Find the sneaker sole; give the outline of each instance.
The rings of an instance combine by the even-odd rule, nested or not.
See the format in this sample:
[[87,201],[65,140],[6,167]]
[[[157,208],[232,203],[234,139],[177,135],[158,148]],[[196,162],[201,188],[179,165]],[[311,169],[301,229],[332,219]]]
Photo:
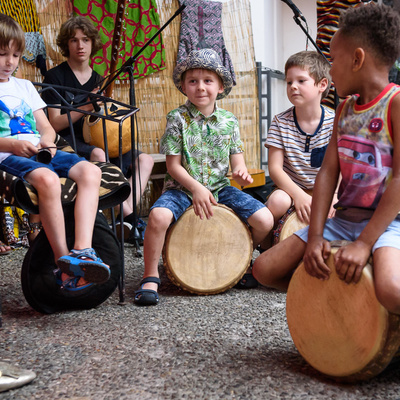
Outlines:
[[106,267],[102,265],[98,264],[90,263],[85,263],[85,260],[80,261],[79,265],[73,265],[66,260],[60,260],[57,264],[61,271],[66,274],[70,276],[76,276],[82,277],[89,283],[97,283],[97,284],[106,282],[110,277],[110,270]]

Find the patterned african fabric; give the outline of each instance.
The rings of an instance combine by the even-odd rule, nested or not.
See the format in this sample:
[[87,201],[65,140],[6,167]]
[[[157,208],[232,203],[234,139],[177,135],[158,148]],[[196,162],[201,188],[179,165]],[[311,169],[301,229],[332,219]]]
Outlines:
[[[334,34],[338,29],[340,13],[346,9],[363,3],[368,3],[372,0],[317,0],[317,34],[316,43],[318,47],[326,57],[330,61],[330,42]],[[327,98],[322,101],[322,103],[332,108],[335,108],[334,95],[334,89],[332,87]]]
[[186,6],[182,13],[180,30],[179,45],[177,57],[177,65],[186,58],[190,51],[205,48],[210,48],[216,51],[219,55],[223,64],[231,73],[234,84],[236,86],[236,80],[233,65],[224,41],[221,24],[222,6],[222,2],[217,2],[201,0],[179,0],[180,5],[185,4]]
[[[216,106],[214,111],[210,116],[206,117],[188,100],[185,104],[170,112],[167,116],[167,126],[160,145],[160,153],[167,155],[181,155],[181,164],[190,175],[212,192],[213,196],[218,200],[218,190],[230,185],[230,181],[226,176],[229,169],[230,155],[244,152],[243,144],[240,138],[238,121],[232,113]],[[164,190],[177,189],[186,192],[192,199],[192,194],[184,187],[167,174],[164,183]]]
[[[121,39],[118,54],[118,62],[116,68],[118,70],[126,60],[135,55],[160,28],[160,22],[155,0],[126,0],[126,4],[122,24]],[[76,14],[89,18],[98,29],[104,45],[92,58],[92,68],[102,76],[108,75],[110,71],[110,67],[112,51],[113,36],[116,29],[116,20],[118,0],[74,0],[73,9]],[[134,77],[139,78],[159,71],[165,69],[165,50],[163,44],[161,34],[155,38],[138,58],[135,63],[134,70]],[[122,74],[120,78],[127,78],[127,74]]]
[[21,26],[25,34],[25,50],[22,56],[23,59],[27,61],[36,63],[36,66],[41,69],[42,74],[44,74],[46,70],[46,66],[45,62],[46,58],[46,51],[43,37],[41,34],[40,26],[37,14],[36,7],[34,0],[0,0],[0,12],[10,16],[16,20]]

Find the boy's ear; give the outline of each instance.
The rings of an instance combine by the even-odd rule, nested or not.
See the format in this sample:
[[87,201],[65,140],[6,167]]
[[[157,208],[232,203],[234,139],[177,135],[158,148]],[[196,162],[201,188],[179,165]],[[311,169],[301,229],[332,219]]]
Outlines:
[[323,78],[319,83],[319,85],[318,83],[321,93],[323,93],[325,91],[329,83],[328,79],[327,78]]
[[360,47],[359,47],[355,49],[353,53],[353,64],[352,62],[353,71],[355,72],[359,70],[360,70],[364,63],[365,59],[365,51]]
[[186,92],[185,85],[184,81],[181,81],[181,85],[182,91],[186,96]]
[[219,79],[219,83],[220,83],[218,92],[219,94],[224,92],[224,86],[221,79]]

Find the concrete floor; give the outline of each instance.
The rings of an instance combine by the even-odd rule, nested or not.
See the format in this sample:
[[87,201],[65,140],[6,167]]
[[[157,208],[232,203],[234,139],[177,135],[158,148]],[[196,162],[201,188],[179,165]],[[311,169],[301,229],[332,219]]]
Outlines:
[[20,249],[0,258],[1,268],[0,292],[3,306],[3,321],[0,359],[34,371],[38,377],[30,384],[11,391],[0,393],[0,399],[65,399],[74,400],[157,399],[400,399],[400,370],[388,369],[370,381],[357,384],[339,384],[323,376],[308,365],[298,353],[292,342],[285,319],[285,295],[262,287],[248,291],[232,289],[222,294],[210,296],[191,295],[171,284],[166,277],[160,264],[162,279],[159,306],[143,308],[135,306],[132,300],[143,271],[143,260],[134,256],[133,247],[125,245],[126,273],[126,305],[118,305],[118,290],[100,306],[92,310],[63,312],[50,315],[43,315],[33,310],[27,303],[21,290],[20,271],[26,250]]

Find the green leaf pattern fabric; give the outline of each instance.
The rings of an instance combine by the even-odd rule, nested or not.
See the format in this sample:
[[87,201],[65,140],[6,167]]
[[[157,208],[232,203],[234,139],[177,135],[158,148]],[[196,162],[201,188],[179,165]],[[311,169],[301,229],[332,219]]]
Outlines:
[[[211,191],[216,200],[218,200],[218,191],[224,187],[230,185],[230,181],[226,176],[229,170],[229,159],[230,155],[244,152],[243,144],[240,138],[238,119],[230,112],[216,107],[214,112],[207,118],[188,100],[185,104],[170,112],[167,116],[167,124],[165,132],[161,140],[160,152],[166,155],[182,155],[181,164],[191,176]],[[164,184],[164,190],[176,189],[182,190],[192,198],[192,194],[167,173]]]

